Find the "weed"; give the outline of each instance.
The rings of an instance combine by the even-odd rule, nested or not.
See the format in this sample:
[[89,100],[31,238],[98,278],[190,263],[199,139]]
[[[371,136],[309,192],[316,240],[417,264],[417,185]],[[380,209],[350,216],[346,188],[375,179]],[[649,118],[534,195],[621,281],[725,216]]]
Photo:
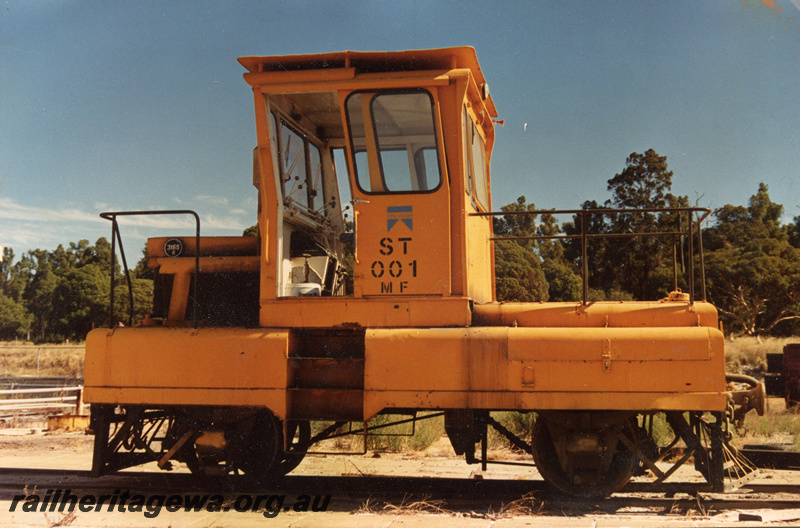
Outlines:
[[791,410],[768,410],[762,417],[753,412],[748,413],[745,419],[744,425],[746,430],[753,436],[770,436],[776,434],[788,434],[794,436],[795,444],[799,446],[797,441],[800,436],[800,414]]
[[49,519],[45,513],[45,518],[50,528],[62,527],[71,525],[77,518],[74,512],[68,512],[66,513],[61,513],[58,519],[51,520]]
[[[521,412],[508,411],[492,413],[492,417],[512,433],[527,443],[531,443],[533,425],[536,418],[536,414],[532,412]],[[499,433],[493,428],[489,428],[489,448],[513,448],[509,440]]]
[[412,501],[410,496],[405,494],[399,505],[376,501],[370,496],[356,511],[356,513],[379,514],[390,514],[397,515],[426,513],[439,514],[453,514],[453,512],[444,508],[445,501],[441,500],[430,500],[430,496],[423,496],[420,500]]
[[445,502],[442,500],[430,500],[430,496],[423,496],[420,500],[414,501],[410,501],[410,496],[406,494],[399,505],[386,504],[381,511],[388,514],[417,514],[421,513],[444,514],[453,514],[452,511],[444,508]]
[[[368,421],[366,425],[370,430],[367,439],[367,449],[372,451],[397,452],[420,451],[426,449],[442,436],[444,429],[443,417],[424,418],[430,413],[420,413],[418,420],[415,425],[410,422],[397,425],[390,424],[410,419],[409,415],[379,415]],[[338,427],[333,433],[337,437],[321,442],[320,450],[343,451],[354,451],[363,449],[363,431],[361,423],[351,422]],[[312,437],[331,427],[333,422],[312,421],[311,425]]]
[[536,498],[534,492],[529,492],[519,499],[506,504],[502,505],[500,510],[495,514],[490,513],[487,517],[495,520],[506,517],[534,516],[540,513],[544,506],[544,502]]
[[363,514],[378,513],[378,509],[376,505],[376,501],[370,496],[366,501],[362,503],[360,507],[354,512],[356,513]]
[[[443,434],[444,428],[443,416],[418,421],[414,427],[409,423],[385,427],[375,430],[368,438],[368,449],[395,452],[424,450],[435,442]],[[369,421],[368,426],[372,428],[409,418],[407,415],[379,415]]]
[[643,416],[640,425],[650,433],[653,440],[658,446],[666,446],[674,439],[675,435],[671,428],[667,422],[665,413],[659,412],[652,415],[652,418]]

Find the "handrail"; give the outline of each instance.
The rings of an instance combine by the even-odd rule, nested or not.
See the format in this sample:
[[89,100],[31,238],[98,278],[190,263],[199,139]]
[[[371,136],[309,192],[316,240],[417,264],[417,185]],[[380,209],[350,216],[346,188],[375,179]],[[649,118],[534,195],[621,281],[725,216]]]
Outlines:
[[141,211],[107,212],[101,213],[100,217],[112,221],[111,276],[110,289],[109,326],[114,327],[114,300],[115,272],[114,259],[116,250],[115,243],[119,240],[120,251],[128,287],[130,311],[129,316],[129,326],[133,326],[133,315],[134,311],[132,282],[126,260],[118,225],[117,218],[119,216],[172,215],[186,214],[194,216],[196,227],[195,274],[193,284],[193,296],[192,315],[193,327],[197,329],[197,284],[199,279],[200,261],[200,220],[198,214],[191,210],[157,210],[155,211]]
[[[677,208],[607,209],[586,209],[546,210],[483,212],[471,213],[470,216],[524,216],[553,215],[579,215],[581,222],[581,234],[566,235],[510,236],[491,237],[490,240],[538,240],[561,239],[581,239],[582,297],[582,303],[586,305],[588,297],[588,263],[587,240],[591,238],[613,238],[658,237],[671,236],[673,245],[673,277],[674,287],[677,288],[677,263],[675,251],[676,237],[686,236],[689,240],[688,248],[689,252],[688,267],[690,304],[695,302],[695,284],[693,251],[694,246],[691,242],[692,235],[697,234],[701,273],[702,297],[706,301],[706,286],[705,282],[701,224],[712,212],[711,208],[688,207]],[[587,227],[586,216],[595,215],[657,213],[672,213],[688,213],[688,225],[685,231],[646,232],[636,233],[587,233]],[[702,214],[693,224],[693,212]]]

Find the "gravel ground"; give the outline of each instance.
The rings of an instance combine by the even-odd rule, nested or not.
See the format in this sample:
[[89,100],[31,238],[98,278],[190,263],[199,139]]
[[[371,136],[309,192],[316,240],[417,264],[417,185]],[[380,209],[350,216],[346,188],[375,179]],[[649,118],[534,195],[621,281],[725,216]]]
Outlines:
[[[452,511],[434,501],[413,505],[400,499],[389,507],[378,501],[372,503],[340,494],[333,496],[327,512],[284,511],[291,501],[302,502],[301,497],[287,497],[286,506],[269,519],[266,510],[240,512],[236,499],[226,496],[228,511],[169,512],[162,507],[157,516],[145,516],[143,512],[108,510],[69,513],[49,512],[24,512],[20,504],[11,512],[15,495],[34,489],[43,499],[48,490],[41,490],[36,482],[13,482],[2,477],[3,468],[14,468],[88,471],[91,465],[93,437],[77,433],[48,433],[33,429],[0,429],[0,525],[11,527],[43,526],[130,527],[235,527],[251,525],[300,528],[305,527],[441,527],[462,526],[473,527],[562,526],[579,527],[634,526],[761,526],[800,526],[800,495],[797,510],[747,511],[753,520],[740,520],[742,512],[701,515],[697,512],[681,515],[652,512],[619,512],[613,515],[589,510],[578,513],[538,513],[523,501],[502,511],[471,512],[462,508]],[[447,442],[444,438],[424,452],[401,454],[382,453],[359,456],[309,456],[292,474],[312,477],[363,476],[430,477],[472,479],[539,480],[535,469],[512,466],[491,466],[485,473],[453,456]],[[800,473],[765,471],[758,482],[800,485]],[[681,482],[697,481],[692,468],[680,469],[674,480]],[[73,478],[67,474],[58,486],[68,490]],[[506,452],[494,452],[490,458],[503,457],[513,459],[516,455]],[[154,464],[142,467],[146,471],[158,471]],[[36,473],[32,470],[29,479],[35,480]],[[188,470],[178,467],[175,472],[182,473]]]

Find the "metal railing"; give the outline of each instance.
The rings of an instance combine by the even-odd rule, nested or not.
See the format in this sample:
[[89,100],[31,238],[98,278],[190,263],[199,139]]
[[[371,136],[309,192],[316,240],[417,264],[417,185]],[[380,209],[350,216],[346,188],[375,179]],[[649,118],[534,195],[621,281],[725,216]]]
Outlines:
[[36,414],[51,411],[63,411],[67,409],[74,409],[75,414],[80,414],[82,386],[54,387],[26,388],[17,388],[0,390],[0,415],[27,414]]
[[115,276],[115,264],[116,242],[119,242],[121,258],[128,287],[129,301],[129,326],[133,325],[134,306],[132,282],[129,269],[127,264],[117,219],[118,216],[141,216],[164,215],[192,215],[195,219],[196,230],[195,239],[195,273],[193,283],[193,293],[192,316],[193,327],[197,329],[197,284],[199,279],[200,259],[200,220],[198,214],[191,210],[158,210],[154,211],[141,211],[107,212],[101,213],[99,217],[112,221],[111,270],[109,312],[109,326],[114,327]]
[[[589,262],[587,245],[588,239],[601,238],[666,237],[672,237],[673,249],[673,288],[677,290],[677,267],[676,242],[679,237],[686,237],[688,241],[688,260],[687,269],[690,303],[695,303],[695,280],[693,235],[697,235],[697,241],[700,269],[702,298],[706,301],[706,291],[702,239],[700,225],[712,213],[711,208],[693,208],[654,208],[632,209],[594,209],[544,210],[472,213],[471,216],[507,216],[572,215],[580,218],[580,234],[574,234],[527,236],[502,236],[492,237],[491,240],[544,240],[573,239],[580,240],[582,279],[582,303],[586,305],[588,298],[588,284]],[[679,223],[678,231],[614,233],[591,233],[587,231],[588,217],[592,215],[643,214],[646,213],[678,213]],[[687,218],[685,231],[679,228],[684,224],[680,220],[685,212]],[[694,214],[700,215],[695,219]]]

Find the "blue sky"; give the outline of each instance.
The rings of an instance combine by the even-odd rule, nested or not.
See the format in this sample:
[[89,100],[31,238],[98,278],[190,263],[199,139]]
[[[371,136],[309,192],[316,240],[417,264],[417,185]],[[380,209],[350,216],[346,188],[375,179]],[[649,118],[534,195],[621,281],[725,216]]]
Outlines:
[[[110,226],[97,215],[106,210],[189,208],[200,212],[204,235],[238,234],[255,221],[256,193],[251,184],[252,151],[255,141],[252,93],[236,57],[352,50],[393,50],[474,45],[505,127],[499,126],[493,164],[493,201],[496,209],[523,194],[540,208],[575,208],[588,199],[607,200],[606,181],[624,168],[626,156],[652,148],[669,159],[674,191],[708,207],[746,203],[761,181],[768,183],[772,199],[785,205],[785,222],[800,214],[800,0],[493,2],[441,1],[253,2],[37,1],[7,0],[0,2],[0,245],[12,247],[17,255],[31,248],[54,249],[58,244],[110,235]],[[138,252],[146,236],[192,232],[183,224],[164,230],[171,218],[123,224],[127,250]]]

